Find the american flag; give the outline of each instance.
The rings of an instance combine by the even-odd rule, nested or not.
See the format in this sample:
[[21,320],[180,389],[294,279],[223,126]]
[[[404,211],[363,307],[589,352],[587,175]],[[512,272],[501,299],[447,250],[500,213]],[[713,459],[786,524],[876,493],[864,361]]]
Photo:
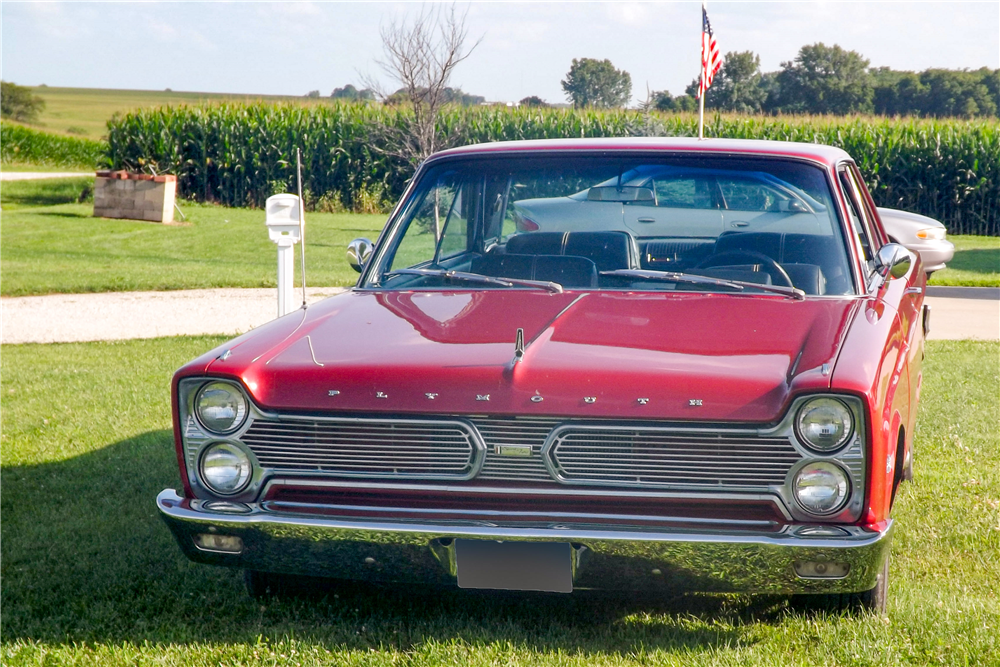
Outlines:
[[697,97],[701,97],[711,85],[715,75],[721,67],[721,60],[717,43],[710,24],[704,4],[702,8],[703,20],[701,55],[701,63],[702,67],[701,78]]

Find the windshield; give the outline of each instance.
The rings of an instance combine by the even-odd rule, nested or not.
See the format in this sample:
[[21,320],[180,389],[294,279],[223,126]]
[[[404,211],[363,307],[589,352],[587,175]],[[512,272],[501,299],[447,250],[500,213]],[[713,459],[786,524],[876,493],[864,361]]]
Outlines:
[[852,290],[848,260],[827,178],[821,168],[800,162],[770,158],[715,158],[576,155],[535,157],[481,156],[439,163],[424,172],[397,219],[397,227],[365,286],[394,289],[432,289],[462,287],[474,289],[548,289],[728,291],[771,293],[784,290],[807,295],[849,294]]

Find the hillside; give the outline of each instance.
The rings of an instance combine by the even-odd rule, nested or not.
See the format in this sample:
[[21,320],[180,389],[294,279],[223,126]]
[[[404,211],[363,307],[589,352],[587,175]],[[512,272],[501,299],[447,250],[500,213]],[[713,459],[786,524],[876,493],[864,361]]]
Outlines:
[[53,133],[77,136],[96,140],[105,137],[107,131],[106,122],[117,112],[125,112],[140,108],[185,104],[195,105],[208,102],[240,101],[295,101],[304,104],[320,104],[329,102],[329,98],[309,98],[302,96],[282,96],[225,94],[217,93],[76,88],[65,88],[41,86],[29,88],[33,94],[42,97],[46,105],[37,122],[30,126]]

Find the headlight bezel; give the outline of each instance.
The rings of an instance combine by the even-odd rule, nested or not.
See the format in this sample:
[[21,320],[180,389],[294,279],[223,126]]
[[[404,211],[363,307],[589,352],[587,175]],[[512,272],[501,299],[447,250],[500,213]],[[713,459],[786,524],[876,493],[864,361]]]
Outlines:
[[[231,497],[236,496],[247,490],[254,480],[257,467],[251,454],[238,443],[230,440],[214,440],[205,445],[199,453],[197,461],[197,476],[201,485],[212,494],[221,497]],[[230,490],[221,489],[211,483],[205,471],[206,458],[217,448],[226,448],[234,451],[242,457],[242,461],[245,465],[238,484]]]
[[[789,491],[792,498],[799,509],[812,517],[819,518],[830,518],[845,510],[850,503],[855,491],[851,473],[842,462],[834,459],[824,458],[803,460],[790,471]],[[832,468],[840,475],[841,483],[837,486],[842,486],[843,490],[836,505],[824,510],[818,510],[810,507],[801,500],[798,490],[798,481],[801,474],[811,466]]]
[[[814,456],[829,457],[849,447],[853,441],[858,425],[854,412],[843,400],[836,396],[830,395],[820,395],[807,398],[797,407],[793,415],[793,427],[795,435],[801,445]],[[809,439],[803,431],[802,420],[811,407],[824,402],[842,410],[847,418],[843,434],[833,446],[822,446]]]
[[[201,428],[212,435],[219,436],[228,436],[238,431],[247,421],[250,411],[250,401],[240,386],[232,382],[220,379],[206,381],[199,387],[194,394],[191,406],[191,411]],[[241,406],[237,411],[237,415],[231,426],[223,430],[216,429],[207,424],[201,413],[200,401],[206,392],[217,385],[229,388],[241,400]]]

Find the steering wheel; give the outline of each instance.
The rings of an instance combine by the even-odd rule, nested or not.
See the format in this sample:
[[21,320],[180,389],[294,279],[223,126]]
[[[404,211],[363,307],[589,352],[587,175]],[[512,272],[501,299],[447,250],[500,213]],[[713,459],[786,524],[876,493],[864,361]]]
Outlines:
[[763,265],[764,270],[769,274],[774,284],[793,288],[793,283],[785,269],[776,261],[770,257],[759,252],[747,250],[733,250],[709,256],[695,267],[699,269],[723,266],[729,266],[746,263],[733,260],[751,260],[751,263]]

